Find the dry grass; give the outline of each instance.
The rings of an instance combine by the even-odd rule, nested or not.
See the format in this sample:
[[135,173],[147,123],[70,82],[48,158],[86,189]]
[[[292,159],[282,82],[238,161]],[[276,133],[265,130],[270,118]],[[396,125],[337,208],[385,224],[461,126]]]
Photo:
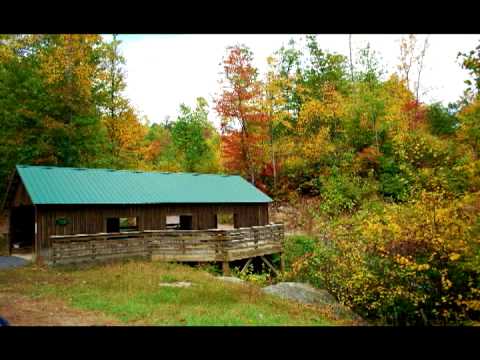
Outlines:
[[[82,267],[45,268],[34,266],[0,271],[1,293],[15,294],[32,298],[63,302],[74,309],[85,310],[99,313],[125,324],[140,325],[341,325],[348,324],[349,320],[335,319],[329,310],[289,302],[262,293],[260,287],[252,284],[234,284],[220,281],[207,272],[184,265],[141,261],[130,261],[126,262]],[[187,281],[193,283],[189,288],[163,287],[158,284],[175,281]]]

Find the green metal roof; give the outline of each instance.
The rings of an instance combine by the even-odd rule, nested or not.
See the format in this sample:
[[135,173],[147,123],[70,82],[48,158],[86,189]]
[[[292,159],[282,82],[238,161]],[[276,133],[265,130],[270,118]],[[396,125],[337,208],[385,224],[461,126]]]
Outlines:
[[34,204],[141,204],[174,203],[270,203],[273,200],[240,176],[233,176],[208,174],[151,172],[86,168],[75,168],[44,166],[33,166],[17,165],[16,169],[24,184]]

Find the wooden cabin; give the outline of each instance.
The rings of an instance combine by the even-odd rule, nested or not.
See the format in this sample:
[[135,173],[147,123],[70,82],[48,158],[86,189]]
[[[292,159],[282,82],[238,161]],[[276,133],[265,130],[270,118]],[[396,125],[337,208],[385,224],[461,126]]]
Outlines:
[[[177,261],[192,259],[196,261],[229,260],[234,259],[235,247],[243,240],[240,258],[251,255],[281,252],[281,241],[283,237],[283,226],[269,224],[268,206],[272,199],[239,176],[187,173],[174,173],[43,166],[28,166],[18,165],[11,179],[3,205],[9,212],[9,245],[10,253],[30,248],[36,262],[49,263],[100,258],[100,254],[120,256],[137,253],[156,258]],[[266,252],[245,252],[250,241],[258,251],[262,236],[266,242]]]

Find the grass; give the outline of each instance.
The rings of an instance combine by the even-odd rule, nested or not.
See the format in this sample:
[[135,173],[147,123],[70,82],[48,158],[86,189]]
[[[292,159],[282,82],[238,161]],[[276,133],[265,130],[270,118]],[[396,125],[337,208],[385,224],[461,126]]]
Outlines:
[[[77,266],[50,268],[33,266],[0,271],[1,291],[26,295],[34,298],[59,299],[64,301],[70,306],[77,309],[98,311],[115,318],[125,324],[152,325],[313,325],[345,325],[344,321],[333,318],[328,310],[287,301],[262,293],[260,287],[253,284],[234,284],[217,280],[209,272],[184,265],[134,260],[123,262],[81,267]],[[191,281],[192,286],[184,288],[160,286],[160,283],[169,283],[178,281]]]

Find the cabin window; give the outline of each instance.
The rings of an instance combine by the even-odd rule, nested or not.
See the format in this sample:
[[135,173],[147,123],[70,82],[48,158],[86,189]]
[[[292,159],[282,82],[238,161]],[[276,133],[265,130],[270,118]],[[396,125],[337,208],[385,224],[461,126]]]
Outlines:
[[137,217],[126,217],[124,218],[107,218],[106,230],[108,232],[106,233],[123,232],[138,231],[138,226]]
[[193,219],[192,215],[167,215],[166,218],[166,229],[185,230],[192,230],[192,219]]
[[235,218],[234,213],[218,213],[216,214],[217,228],[220,229],[234,229],[235,227]]

